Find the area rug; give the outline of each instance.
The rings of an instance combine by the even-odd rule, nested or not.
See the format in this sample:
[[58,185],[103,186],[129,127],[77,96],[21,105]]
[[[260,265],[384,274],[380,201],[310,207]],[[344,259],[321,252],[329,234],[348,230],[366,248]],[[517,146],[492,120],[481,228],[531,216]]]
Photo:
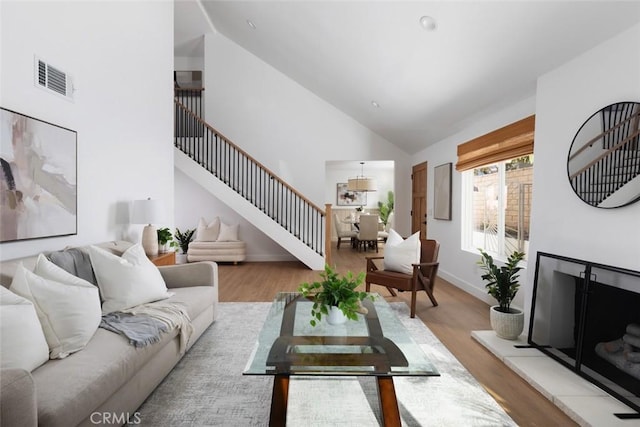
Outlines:
[[[263,322],[270,308],[270,303],[220,303],[219,317],[139,409],[140,426],[268,426],[273,377],[242,375]],[[394,380],[403,426],[516,426],[514,422],[495,401],[419,319],[410,319],[408,307],[403,303],[391,303],[392,308],[440,373],[440,377],[396,377]],[[319,378],[314,377],[291,377],[287,421],[287,426],[381,426],[375,379],[366,377]]]

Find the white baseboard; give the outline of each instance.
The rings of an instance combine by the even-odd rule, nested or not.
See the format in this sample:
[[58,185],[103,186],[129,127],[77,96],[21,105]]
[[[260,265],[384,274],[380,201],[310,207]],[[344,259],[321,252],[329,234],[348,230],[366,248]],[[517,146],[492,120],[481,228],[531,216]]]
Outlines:
[[442,278],[457,287],[477,298],[485,302],[490,305],[495,305],[495,300],[491,297],[490,297],[484,289],[480,289],[474,286],[460,278],[456,276],[445,271],[438,269],[438,276]]

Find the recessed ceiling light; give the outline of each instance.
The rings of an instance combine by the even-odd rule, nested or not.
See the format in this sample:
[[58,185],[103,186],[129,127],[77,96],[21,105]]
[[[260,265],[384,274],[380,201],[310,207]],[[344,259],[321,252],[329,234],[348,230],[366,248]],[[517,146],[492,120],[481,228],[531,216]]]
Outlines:
[[253,29],[255,30],[256,29],[256,25],[249,19],[246,20],[246,21],[249,26]]
[[426,16],[422,16],[419,20],[420,25],[427,31],[432,31],[436,30],[437,26],[436,20],[433,17],[424,15]]
[[375,108],[379,108],[380,106],[374,99],[372,102],[371,100],[371,105]]

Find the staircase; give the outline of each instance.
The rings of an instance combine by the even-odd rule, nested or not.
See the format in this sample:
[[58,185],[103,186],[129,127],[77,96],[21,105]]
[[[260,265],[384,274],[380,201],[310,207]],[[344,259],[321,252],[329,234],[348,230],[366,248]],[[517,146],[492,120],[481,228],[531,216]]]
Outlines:
[[[571,184],[575,191],[584,201],[593,206],[600,207],[619,206],[633,201],[640,196],[640,112],[637,103],[618,103],[602,110],[597,118],[601,129],[600,133],[572,152],[569,158],[570,169],[576,170],[570,174]],[[619,204],[615,199],[623,201]]]
[[314,204],[260,163],[234,144],[203,120],[198,113],[202,110],[201,99],[201,89],[177,89],[175,101],[175,146],[174,161],[177,168],[206,189],[310,268],[314,270],[323,270],[325,263],[325,211]]

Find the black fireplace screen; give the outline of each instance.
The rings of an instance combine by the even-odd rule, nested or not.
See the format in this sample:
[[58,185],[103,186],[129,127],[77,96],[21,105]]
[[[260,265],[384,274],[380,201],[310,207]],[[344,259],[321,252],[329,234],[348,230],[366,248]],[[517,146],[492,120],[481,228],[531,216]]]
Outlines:
[[537,253],[531,316],[529,331],[529,343],[577,373],[610,393],[640,413],[640,272],[603,265],[542,252]]

